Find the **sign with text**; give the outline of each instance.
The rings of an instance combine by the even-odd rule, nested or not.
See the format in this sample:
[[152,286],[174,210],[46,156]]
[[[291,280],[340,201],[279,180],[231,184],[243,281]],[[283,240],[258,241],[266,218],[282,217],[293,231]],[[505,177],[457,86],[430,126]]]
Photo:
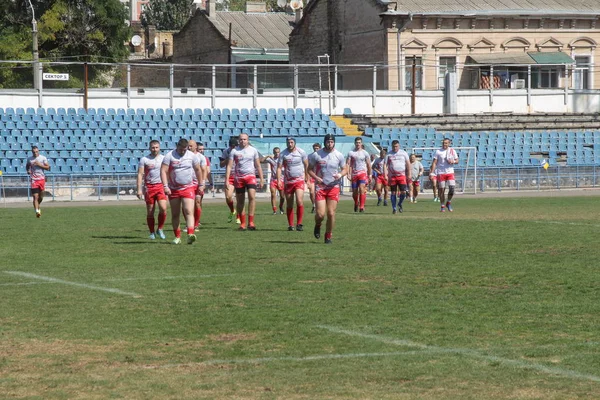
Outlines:
[[69,74],[59,73],[43,73],[43,80],[49,80],[64,81],[68,81],[69,79]]

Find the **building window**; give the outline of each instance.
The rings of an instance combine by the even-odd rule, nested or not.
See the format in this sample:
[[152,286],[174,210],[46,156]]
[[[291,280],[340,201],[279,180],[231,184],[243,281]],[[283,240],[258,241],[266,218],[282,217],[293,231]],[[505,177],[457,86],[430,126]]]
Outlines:
[[562,72],[562,67],[556,66],[544,66],[546,67],[532,68],[532,88],[559,88],[559,83]]
[[446,73],[451,72],[456,72],[456,56],[439,56],[438,79],[438,88],[442,90],[445,86],[445,79]]
[[[412,90],[413,84],[412,80],[412,76],[413,56],[409,56],[405,58],[405,90]],[[423,73],[422,57],[415,57],[415,80],[416,82],[415,87],[418,91],[422,89]]]
[[573,79],[573,89],[591,89],[590,84],[590,67],[591,61],[589,56],[575,56],[575,67]]

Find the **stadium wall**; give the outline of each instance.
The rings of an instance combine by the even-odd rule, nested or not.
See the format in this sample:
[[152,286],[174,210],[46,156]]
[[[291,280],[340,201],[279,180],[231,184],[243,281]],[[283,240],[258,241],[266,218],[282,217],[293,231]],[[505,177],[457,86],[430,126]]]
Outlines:
[[[87,104],[89,108],[269,108],[321,108],[324,113],[331,115],[342,115],[347,108],[354,114],[375,115],[407,115],[411,113],[411,97],[408,91],[307,91],[301,95],[292,90],[264,91],[261,95],[249,89],[246,95],[235,89],[216,90],[213,94],[208,88],[203,94],[197,94],[197,90],[190,90],[184,94],[180,90],[156,89],[144,89],[143,91],[133,88],[129,92],[119,89],[91,89],[88,94]],[[596,113],[600,111],[600,92],[595,90],[581,91],[558,89],[533,90],[496,90],[492,91],[470,90],[457,91],[458,114],[511,112],[520,114],[539,113]],[[84,107],[84,96],[80,91],[68,90],[45,90],[41,95],[33,90],[0,90],[0,103],[3,107],[28,108],[48,107],[79,108]],[[418,91],[416,98],[416,114],[444,114],[444,100],[443,91]]]

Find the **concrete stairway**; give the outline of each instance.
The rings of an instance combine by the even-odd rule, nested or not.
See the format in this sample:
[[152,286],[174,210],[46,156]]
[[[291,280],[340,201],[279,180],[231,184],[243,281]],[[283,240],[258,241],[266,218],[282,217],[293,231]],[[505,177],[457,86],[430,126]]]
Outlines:
[[357,125],[353,123],[352,119],[344,116],[330,116],[330,119],[335,122],[337,126],[341,128],[344,132],[346,136],[361,136],[362,132]]

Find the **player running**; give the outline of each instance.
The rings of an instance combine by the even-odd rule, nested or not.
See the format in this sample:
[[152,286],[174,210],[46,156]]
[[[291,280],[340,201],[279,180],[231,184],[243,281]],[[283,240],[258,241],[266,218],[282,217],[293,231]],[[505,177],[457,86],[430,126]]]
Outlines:
[[[438,149],[434,154],[431,170],[436,171],[437,175],[438,189],[438,194],[441,205],[441,212],[447,211],[452,212],[453,210],[451,203],[455,189],[454,165],[459,163],[458,155],[454,149],[450,147],[450,139],[444,137],[442,144],[442,148]],[[448,186],[448,197],[446,202],[445,190]]]
[[[137,195],[138,199],[144,199],[146,204],[147,214],[146,218],[148,227],[150,232],[149,239],[154,240],[157,236],[164,240],[166,238],[163,229],[167,215],[167,199],[161,179],[161,167],[164,157],[160,152],[160,142],[157,140],[152,140],[149,144],[150,154],[141,158],[138,165],[137,186]],[[159,208],[158,217],[158,229],[155,230],[156,221],[154,215],[157,203]]]
[[377,206],[380,206],[382,202],[382,191],[383,193],[383,206],[388,206],[388,195],[389,189],[386,175],[384,173],[384,160],[387,154],[387,149],[383,147],[380,151],[379,157],[374,160],[372,166],[372,170],[374,179],[376,180],[375,189],[378,199]]
[[[234,192],[234,178],[232,174],[224,183],[224,191],[226,203],[230,210],[228,218],[228,223],[231,223],[236,215],[234,208],[233,196]],[[238,137],[231,137],[228,142],[229,147],[223,150],[220,158],[219,156],[220,164],[220,168],[226,168],[229,160],[229,156],[231,152],[238,144]],[[239,214],[236,219],[236,223],[240,224]]]
[[35,212],[37,218],[41,218],[41,212],[40,205],[43,201],[45,189],[45,171],[50,171],[50,165],[47,158],[40,154],[38,146],[32,146],[31,150],[33,155],[27,159],[26,168],[27,173],[30,177],[31,183],[31,192],[33,200],[33,205]]
[[410,154],[411,171],[411,175],[410,175],[412,183],[409,189],[410,193],[410,203],[417,203],[417,198],[419,194],[420,188],[420,179],[423,174],[424,169],[421,162],[417,159],[415,154]]
[[279,210],[282,215],[284,213],[283,206],[285,199],[283,188],[283,181],[278,178],[277,174],[277,170],[280,159],[280,148],[276,146],[273,150],[273,155],[268,155],[260,159],[261,162],[267,162],[269,165],[271,174],[269,188],[270,188],[271,202],[273,213],[273,215],[277,214],[277,194],[279,194]]
[[321,224],[327,214],[325,241],[326,244],[332,244],[332,232],[335,225],[335,214],[339,200],[341,178],[347,175],[348,169],[343,154],[335,149],[335,136],[328,134],[324,138],[324,148],[316,152],[309,162],[308,171],[309,175],[315,180],[316,189],[315,198],[316,209],[314,234],[315,238],[320,239]]
[[[387,154],[384,160],[384,173],[387,177],[389,185],[391,189],[391,201],[394,215],[398,212],[402,213],[403,211],[402,203],[406,197],[407,186],[412,182],[408,182],[406,174],[410,172],[410,162],[409,157],[406,151],[400,149],[400,145],[398,140],[392,140],[392,151]],[[397,191],[401,191],[399,197],[397,195]]]
[[259,189],[263,187],[263,172],[260,163],[260,157],[258,152],[254,147],[249,144],[249,138],[247,134],[243,133],[239,135],[239,146],[230,151],[229,160],[227,165],[225,178],[227,182],[233,175],[237,202],[236,207],[241,223],[239,230],[246,230],[246,215],[244,214],[245,198],[245,192],[248,191],[248,230],[256,230],[254,218],[256,205],[256,191],[257,187],[256,176],[257,172],[260,180]]
[[[163,184],[165,193],[169,198],[172,214],[172,224],[175,237],[172,244],[181,244],[180,216],[181,210],[185,218],[188,238],[186,243],[191,244],[196,241],[196,236],[194,233],[194,211],[195,195],[203,193],[205,185],[204,182],[204,172],[198,157],[188,150],[188,141],[183,138],[179,140],[175,149],[167,153],[163,159],[161,169],[161,180]],[[194,178],[198,182],[198,186],[194,182]]]
[[296,231],[303,231],[303,220],[304,208],[303,204],[304,188],[305,184],[308,180],[307,170],[308,168],[308,157],[305,151],[296,146],[296,140],[292,136],[286,139],[286,148],[280,155],[276,173],[278,182],[281,179],[283,170],[284,180],[284,188],[286,203],[286,210],[288,222],[288,231],[294,231],[293,219],[294,220],[293,214],[294,196],[296,201],[296,215],[297,223],[295,227]]
[[355,148],[347,154],[347,164],[352,181],[352,187],[354,203],[354,212],[360,211],[362,214],[364,211],[367,194],[367,185],[370,181],[371,173],[371,167],[370,156],[363,146],[362,138],[358,137],[354,139]]

